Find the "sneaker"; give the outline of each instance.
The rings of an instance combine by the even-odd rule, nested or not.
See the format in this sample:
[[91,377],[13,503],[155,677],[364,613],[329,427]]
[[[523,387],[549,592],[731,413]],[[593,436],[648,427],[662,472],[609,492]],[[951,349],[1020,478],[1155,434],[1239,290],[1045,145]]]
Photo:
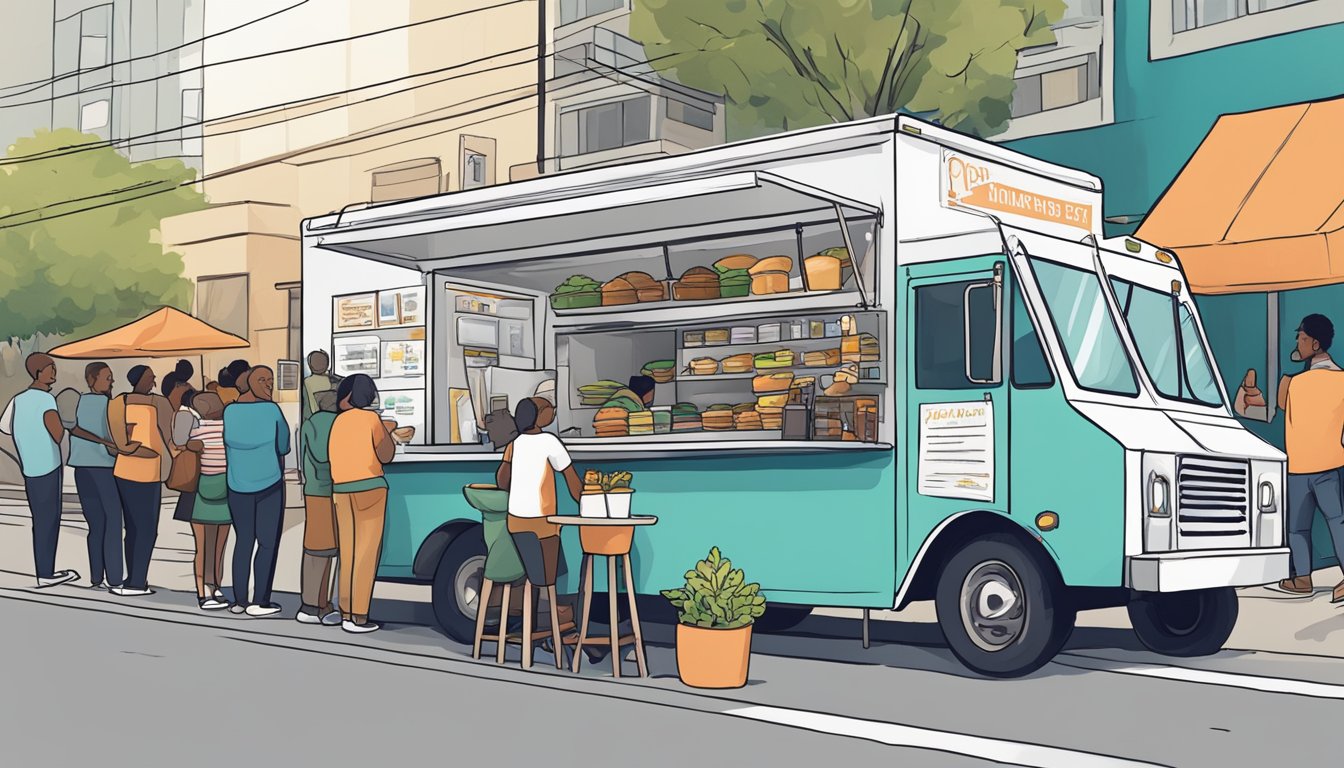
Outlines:
[[92,590],[103,590],[107,589],[106,585],[100,582],[92,583],[87,586],[87,589]]
[[49,588],[70,582],[79,578],[79,574],[72,570],[64,570],[56,572],[51,578],[37,578],[37,588]]
[[321,617],[321,624],[324,626],[341,626],[343,622],[343,618],[339,611],[332,611]]
[[344,631],[357,634],[370,633],[380,629],[380,625],[372,621],[368,621],[362,624],[358,624],[352,621],[344,620],[341,625]]
[[226,601],[226,597],[220,588],[216,586],[217,587],[212,587],[212,594],[215,599],[222,602]]
[[264,604],[254,604],[250,605],[245,609],[248,616],[255,617],[266,617],[274,615],[278,613],[282,610],[281,606],[273,603],[268,603]]
[[246,613],[247,607],[245,604],[235,603],[229,606],[229,613],[236,615],[240,615]]
[[228,608],[228,604],[217,600],[212,596],[210,597],[198,598],[198,604],[200,609],[208,611],[220,610]]
[[154,590],[146,588],[139,588],[123,586],[111,588],[110,592],[116,595],[125,597],[140,596],[146,596],[155,594]]
[[316,610],[311,610],[306,607],[299,610],[295,617],[298,622],[302,624],[319,625],[322,623],[322,618]]
[[1268,589],[1299,597],[1310,596],[1313,592],[1311,578],[1308,576],[1300,576],[1289,579],[1285,579],[1275,584],[1266,585]]
[[1344,580],[1334,587],[1331,600],[1331,603],[1337,603],[1344,602]]

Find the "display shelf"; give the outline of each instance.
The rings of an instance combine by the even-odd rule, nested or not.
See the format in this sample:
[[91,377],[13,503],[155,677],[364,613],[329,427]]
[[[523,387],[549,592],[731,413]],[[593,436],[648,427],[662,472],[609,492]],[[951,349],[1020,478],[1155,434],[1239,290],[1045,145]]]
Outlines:
[[778,341],[734,343],[688,347],[680,347],[677,352],[684,355],[703,356],[714,356],[726,350],[730,351],[737,350],[745,351],[764,348],[789,348],[798,347],[813,351],[830,347],[838,347],[844,337],[840,336],[790,339],[782,339]]
[[554,327],[563,328],[592,325],[706,324],[732,317],[767,316],[814,312],[852,313],[860,310],[861,298],[857,292],[838,291],[782,294],[702,301],[668,301],[568,310],[551,310],[555,318]]

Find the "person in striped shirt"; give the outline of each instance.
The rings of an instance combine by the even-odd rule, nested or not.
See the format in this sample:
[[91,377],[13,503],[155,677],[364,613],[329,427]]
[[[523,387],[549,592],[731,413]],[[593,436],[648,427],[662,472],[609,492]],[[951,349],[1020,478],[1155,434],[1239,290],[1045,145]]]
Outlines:
[[229,607],[221,588],[225,548],[230,531],[231,519],[227,498],[226,462],[222,416],[225,405],[216,393],[201,392],[194,395],[190,405],[199,417],[190,433],[185,449],[200,453],[200,476],[191,515],[191,525],[195,541],[195,558],[194,567],[199,606],[203,610],[219,610]]

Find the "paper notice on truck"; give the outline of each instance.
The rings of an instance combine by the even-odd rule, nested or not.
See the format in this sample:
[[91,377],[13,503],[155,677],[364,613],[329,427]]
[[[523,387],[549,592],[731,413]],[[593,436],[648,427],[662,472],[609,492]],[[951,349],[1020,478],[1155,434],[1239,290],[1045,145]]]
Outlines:
[[990,502],[994,501],[994,432],[993,407],[991,402],[966,402],[962,403],[922,404],[920,410],[918,493],[925,496],[966,499]]

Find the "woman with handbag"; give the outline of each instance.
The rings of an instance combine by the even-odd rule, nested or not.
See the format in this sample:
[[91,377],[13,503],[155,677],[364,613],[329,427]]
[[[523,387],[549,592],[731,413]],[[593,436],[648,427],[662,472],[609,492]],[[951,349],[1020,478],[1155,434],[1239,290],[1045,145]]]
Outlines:
[[222,581],[224,554],[232,521],[229,510],[223,423],[223,403],[215,393],[203,392],[192,396],[191,405],[198,417],[185,443],[185,454],[195,458],[197,477],[190,518],[195,545],[194,571],[199,607],[206,611],[226,609],[229,605],[220,587]]
[[170,447],[174,460],[174,466],[170,476],[168,488],[179,493],[173,516],[174,521],[190,522],[195,492],[196,477],[198,473],[194,457],[184,457],[189,466],[181,470],[184,474],[173,484],[178,473],[177,459],[183,453],[191,431],[199,421],[199,414],[192,408],[192,400],[197,391],[188,383],[193,370],[189,362],[181,360],[176,369],[165,376],[162,386],[163,394],[168,400],[173,413],[172,443]]

